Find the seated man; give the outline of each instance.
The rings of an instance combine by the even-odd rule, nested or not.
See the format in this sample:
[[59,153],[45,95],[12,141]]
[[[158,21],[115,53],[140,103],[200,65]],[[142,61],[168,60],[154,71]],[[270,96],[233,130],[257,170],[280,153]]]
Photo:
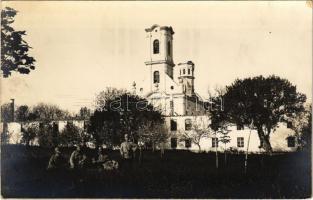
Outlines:
[[57,146],[54,150],[54,154],[51,157],[48,164],[47,169],[50,170],[57,170],[62,168],[64,164],[64,159],[58,147]]
[[93,163],[96,164],[103,164],[108,161],[109,161],[109,157],[108,155],[104,153],[104,151],[102,147],[99,147],[98,150],[96,159],[93,160]]
[[85,166],[87,158],[85,154],[82,153],[80,146],[76,146],[76,150],[71,154],[70,161],[70,166],[72,169],[83,168]]

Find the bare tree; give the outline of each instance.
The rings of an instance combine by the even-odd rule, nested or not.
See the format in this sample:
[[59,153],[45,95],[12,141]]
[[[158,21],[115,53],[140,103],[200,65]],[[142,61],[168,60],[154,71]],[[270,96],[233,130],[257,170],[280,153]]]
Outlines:
[[207,124],[205,123],[203,118],[198,118],[197,116],[194,120],[194,122],[192,125],[191,130],[187,131],[179,131],[181,136],[181,140],[183,140],[190,139],[192,143],[193,143],[198,146],[198,151],[201,152],[201,147],[200,143],[204,138],[208,138],[210,133],[210,130]]
[[221,135],[219,139],[220,142],[224,144],[224,159],[226,165],[227,162],[227,148],[226,146],[228,142],[229,144],[231,140],[229,135],[228,135],[231,130],[228,129],[228,124],[226,122],[222,122],[220,125],[220,126],[217,132],[219,132]]

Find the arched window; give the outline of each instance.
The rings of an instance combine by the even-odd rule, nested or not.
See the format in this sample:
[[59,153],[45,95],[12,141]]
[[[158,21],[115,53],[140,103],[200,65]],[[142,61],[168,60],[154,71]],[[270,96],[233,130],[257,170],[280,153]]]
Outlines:
[[153,43],[153,52],[154,54],[158,54],[159,52],[159,40],[154,40]]
[[153,77],[153,83],[159,83],[160,75],[159,76],[159,71],[155,71],[153,75],[154,79]]
[[167,53],[170,57],[171,53],[171,45],[170,41],[168,41],[167,46]]

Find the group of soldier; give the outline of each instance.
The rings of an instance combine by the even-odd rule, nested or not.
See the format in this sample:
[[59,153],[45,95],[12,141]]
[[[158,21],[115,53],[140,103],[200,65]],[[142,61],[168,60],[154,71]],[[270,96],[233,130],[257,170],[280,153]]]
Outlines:
[[[83,169],[87,167],[88,163],[88,157],[86,153],[79,144],[73,152],[72,152],[68,163],[70,167],[73,171],[78,171]],[[132,165],[132,161],[134,156],[134,152],[137,150],[137,145],[129,140],[129,137],[126,133],[124,136],[124,142],[121,143],[120,148],[120,152],[122,160],[122,165],[128,167]],[[111,160],[102,147],[98,148],[97,156],[91,159],[93,165],[98,166],[106,170],[118,169],[118,162]],[[47,169],[50,170],[57,170],[63,168],[67,163],[62,155],[62,154],[58,146],[54,149],[54,153],[50,158]]]

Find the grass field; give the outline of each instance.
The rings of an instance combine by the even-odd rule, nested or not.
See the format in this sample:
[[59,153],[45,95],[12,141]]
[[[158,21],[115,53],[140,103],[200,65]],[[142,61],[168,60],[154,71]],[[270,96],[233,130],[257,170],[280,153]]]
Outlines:
[[[110,173],[100,172],[93,168],[88,168],[82,175],[83,181],[73,185],[70,170],[65,170],[57,174],[51,174],[45,170],[52,150],[38,147],[30,147],[9,145],[1,147],[1,186],[2,196],[14,198],[22,197],[33,198],[103,198],[306,198],[311,196],[311,162],[308,155],[302,152],[275,155],[271,156],[259,155],[249,155],[248,166],[248,172],[244,174],[244,155],[229,155],[225,165],[223,154],[219,154],[219,169],[215,169],[215,153],[194,153],[186,151],[166,151],[162,160],[157,152],[145,151],[142,165],[135,161],[133,168],[127,170],[122,167],[119,171]],[[110,155],[112,159],[119,160],[119,155],[117,151],[112,151]],[[61,149],[67,159],[68,159],[72,149]]]

